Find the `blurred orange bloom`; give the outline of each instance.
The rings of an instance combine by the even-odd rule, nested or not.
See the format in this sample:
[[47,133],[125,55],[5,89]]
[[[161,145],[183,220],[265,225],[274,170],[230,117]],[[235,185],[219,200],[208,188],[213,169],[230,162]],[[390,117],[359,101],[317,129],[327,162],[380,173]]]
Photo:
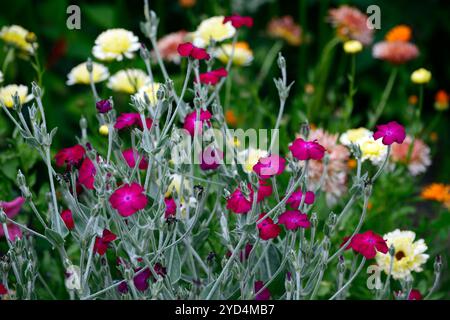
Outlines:
[[301,29],[299,25],[295,23],[291,16],[284,16],[280,18],[275,18],[270,21],[268,27],[268,33],[273,37],[277,37],[283,39],[291,45],[295,46],[299,46],[301,43]]
[[434,105],[436,109],[440,111],[447,110],[449,106],[449,96],[447,92],[443,90],[440,90],[436,93],[435,98],[435,103]]
[[410,97],[409,95],[408,102],[411,105],[416,105],[418,101],[418,97],[415,95],[411,95]]
[[386,41],[391,42],[397,41],[406,42],[410,41],[412,35],[412,31],[410,27],[406,25],[398,25],[390,30],[386,35],[385,37]]
[[232,126],[236,126],[238,122],[238,119],[233,110],[227,110],[225,113],[225,119],[227,123],[228,124]]
[[347,163],[349,169],[353,169],[356,168],[357,165],[357,161],[354,159],[349,159]]
[[179,0],[180,7],[181,6],[186,8],[191,7],[192,7],[196,4],[196,0]]
[[429,185],[425,187],[424,187],[421,193],[421,197],[426,200],[430,200],[439,202],[443,203],[448,209],[450,206],[450,185],[448,185],[440,183],[433,183]]

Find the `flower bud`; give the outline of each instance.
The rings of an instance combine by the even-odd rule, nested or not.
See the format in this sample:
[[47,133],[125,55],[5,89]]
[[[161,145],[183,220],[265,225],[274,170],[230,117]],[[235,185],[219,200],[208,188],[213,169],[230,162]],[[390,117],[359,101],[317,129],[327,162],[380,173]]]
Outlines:
[[355,54],[361,51],[362,51],[363,48],[362,43],[356,40],[350,40],[345,42],[344,41],[343,47],[344,51],[349,54]]
[[278,55],[277,63],[280,69],[282,69],[282,70],[286,68],[286,63],[285,59],[282,55],[280,51]]
[[96,102],[96,108],[99,113],[103,114],[109,112],[113,107],[112,99],[111,97],[108,99],[100,100]]
[[33,81],[32,84],[32,94],[35,98],[39,98],[42,97],[42,91],[40,87],[36,84],[37,83]]
[[424,84],[428,83],[431,79],[432,75],[431,76],[431,72],[426,69],[422,68],[420,68],[412,73],[411,76],[411,81],[416,84]]

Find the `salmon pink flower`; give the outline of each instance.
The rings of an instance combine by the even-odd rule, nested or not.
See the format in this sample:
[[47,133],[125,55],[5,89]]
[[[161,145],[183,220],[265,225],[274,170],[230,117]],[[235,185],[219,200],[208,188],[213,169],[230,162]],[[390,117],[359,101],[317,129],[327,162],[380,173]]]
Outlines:
[[2,208],[7,216],[7,217],[11,219],[15,217],[20,211],[25,201],[25,197],[18,197],[13,200],[8,202],[0,201],[0,208]]
[[403,143],[406,137],[406,135],[404,127],[395,121],[388,122],[390,123],[377,126],[377,130],[373,136],[375,140],[382,138],[383,145],[390,145],[396,142],[399,144]]
[[[296,209],[299,209],[303,196],[303,192],[299,189],[297,191],[293,192],[289,198],[288,197],[287,203],[292,207]],[[304,203],[310,205],[314,203],[315,199],[315,195],[312,191],[308,191],[304,194],[305,198]]]
[[184,121],[184,129],[188,131],[192,137],[193,136],[194,136],[196,132],[201,135],[203,124],[206,123],[209,127],[210,125],[210,120],[212,116],[210,112],[206,110],[200,110],[199,114],[199,118],[197,121],[197,111],[192,112],[187,115]]
[[[277,237],[281,231],[281,229],[278,224],[275,224],[271,218],[267,218],[257,224],[257,227],[259,231],[259,236],[262,240],[266,240],[273,239]],[[266,213],[262,213],[259,219],[263,218],[265,214]]]
[[217,169],[220,165],[223,158],[223,154],[221,151],[209,146],[201,153],[200,166],[201,169],[205,171],[208,170],[213,170]]
[[86,152],[82,145],[77,144],[77,145],[67,148],[65,148],[61,150],[55,155],[56,165],[60,167],[66,165],[69,167],[73,165],[77,166],[84,156]]
[[324,156],[325,152],[325,148],[321,145],[315,141],[306,141],[301,138],[297,138],[289,147],[289,149],[294,157],[299,160],[307,160],[311,159],[316,160],[321,160]]
[[285,159],[277,155],[269,155],[271,156],[260,158],[258,161],[253,167],[253,171],[258,174],[261,179],[266,179],[276,175],[280,175],[284,171],[286,162]]
[[94,251],[100,255],[104,255],[106,252],[111,242],[117,239],[117,236],[109,230],[108,229],[104,229],[102,235],[102,237],[96,237],[94,245]]
[[65,210],[63,210],[60,215],[62,219],[66,226],[69,230],[73,230],[75,226],[74,224],[73,215],[71,211],[72,210],[67,209]]
[[92,190],[94,189],[94,182],[96,173],[96,169],[93,163],[90,159],[86,157],[82,163],[79,170],[79,175],[78,180],[80,184],[84,185],[87,189]]
[[120,215],[124,217],[127,217],[132,215],[138,211],[143,209],[146,207],[148,200],[146,196],[143,192],[145,188],[134,182],[130,184],[124,184],[119,188],[110,196],[109,201],[112,207],[117,210]]
[[130,168],[134,168],[136,164],[136,159],[140,158],[139,166],[137,167],[142,170],[146,170],[148,167],[148,161],[145,157],[141,157],[137,151],[131,148],[123,151],[122,150],[122,154],[127,164]]
[[165,198],[164,200],[166,208],[165,211],[165,217],[166,219],[170,217],[175,216],[177,208],[175,200],[172,198]]
[[187,32],[181,29],[180,31],[168,34],[161,38],[157,43],[157,48],[162,58],[167,61],[173,62],[179,64],[181,59],[177,49],[178,47],[183,41],[186,36]]
[[252,206],[252,201],[246,198],[245,196],[240,189],[241,188],[237,188],[230,196],[227,200],[227,204],[226,208],[238,214],[244,214],[250,211]]
[[260,292],[262,293],[257,294],[264,286],[264,285],[263,281],[256,281],[254,284],[254,289],[256,296],[255,295],[255,300],[270,300],[271,296],[270,292],[267,287]]
[[105,99],[96,102],[96,108],[98,112],[102,114],[105,113],[110,112],[108,111],[112,110],[112,105],[110,99]]
[[209,71],[209,72],[202,73],[199,75],[200,81],[201,83],[206,84],[213,85],[217,84],[220,80],[221,78],[225,77],[229,74],[228,73],[225,68],[220,68],[218,69]]
[[279,216],[278,221],[279,224],[283,224],[288,230],[296,230],[299,228],[309,228],[310,226],[310,222],[307,215],[297,210],[294,210],[290,211],[286,211]]
[[382,41],[374,45],[372,50],[372,54],[374,58],[386,61],[396,65],[403,64],[418,57],[419,53],[417,46],[412,43],[400,41],[388,42],[390,41]]
[[[373,259],[376,255],[377,251],[386,254],[389,249],[387,245],[385,240],[379,235],[370,230],[363,233],[357,234],[351,239],[350,244],[346,248],[346,250],[351,249],[363,255],[367,259]],[[349,238],[344,239],[343,245],[347,242]]]
[[209,60],[210,56],[205,49],[196,47],[192,43],[188,42],[184,43],[179,44],[177,50],[181,57],[190,57],[197,60]]
[[252,18],[248,16],[243,16],[237,15],[233,14],[235,15],[225,17],[223,20],[223,24],[224,24],[230,21],[233,27],[238,28],[245,26],[249,28],[253,26],[253,18]]

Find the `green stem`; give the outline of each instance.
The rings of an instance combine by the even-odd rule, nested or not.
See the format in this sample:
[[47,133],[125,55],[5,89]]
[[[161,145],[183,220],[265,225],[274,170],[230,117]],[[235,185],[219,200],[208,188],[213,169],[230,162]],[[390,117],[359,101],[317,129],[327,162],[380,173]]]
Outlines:
[[373,128],[379,119],[383,112],[387,102],[392,90],[394,84],[398,73],[398,67],[393,67],[390,74],[388,81],[382,95],[381,99],[379,103],[375,109],[374,114],[371,116],[367,127],[370,128],[368,129]]

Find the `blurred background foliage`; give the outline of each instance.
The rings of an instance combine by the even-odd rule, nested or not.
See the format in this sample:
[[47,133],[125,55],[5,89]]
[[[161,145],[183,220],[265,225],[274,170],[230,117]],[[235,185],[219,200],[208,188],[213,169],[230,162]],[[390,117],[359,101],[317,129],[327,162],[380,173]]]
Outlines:
[[[289,80],[295,80],[285,112],[280,139],[282,153],[298,131],[305,112],[305,87],[310,83],[313,69],[321,55],[325,44],[333,37],[334,29],[325,21],[329,8],[349,3],[364,11],[370,5],[377,4],[381,9],[381,29],[375,32],[375,42],[381,40],[390,28],[399,24],[407,24],[413,28],[413,40],[421,51],[419,58],[401,67],[398,79],[382,118],[384,120],[394,119],[406,123],[414,108],[408,102],[409,96],[418,94],[418,89],[409,80],[410,72],[422,66],[432,71],[433,79],[426,88],[422,119],[426,127],[434,123],[427,136],[420,137],[432,147],[433,163],[424,176],[420,177],[420,184],[403,171],[383,176],[375,190],[365,229],[373,229],[382,234],[397,228],[412,229],[429,244],[431,256],[448,253],[450,217],[449,213],[436,204],[425,203],[419,198],[420,186],[432,182],[448,182],[450,167],[448,112],[438,113],[433,107],[435,94],[440,88],[450,92],[450,65],[447,60],[450,55],[450,25],[448,21],[450,2],[442,0],[417,1],[403,0],[371,0],[331,1],[301,0],[297,1],[253,0],[214,1],[206,0],[151,0],[150,5],[160,18],[159,36],[179,30],[193,31],[204,18],[217,15],[228,15],[234,12],[254,17],[255,26],[240,37],[249,43],[255,58],[251,66],[234,69],[230,100],[225,102],[225,107],[233,110],[237,116],[237,127],[270,128],[274,125],[278,110],[278,97],[271,77],[278,76],[278,70],[274,63],[261,87],[255,86],[255,77],[259,74],[261,67],[277,40],[268,37],[266,30],[270,18],[291,15],[303,29],[303,44],[296,48],[283,43],[282,51],[287,60]],[[98,134],[93,97],[87,86],[66,86],[67,73],[75,66],[89,58],[96,37],[104,30],[117,27],[131,30],[150,47],[138,27],[143,18],[143,0],[76,1],[60,0],[42,0],[38,1],[16,0],[0,3],[0,26],[18,24],[35,33],[39,43],[39,56],[45,68],[42,85],[45,89],[44,102],[49,127],[59,127],[54,144],[54,150],[75,144],[81,115],[86,116],[89,122],[89,132],[100,151],[107,140]],[[334,133],[344,128],[366,124],[368,112],[379,100],[388,78],[391,66],[372,58],[371,49],[365,49],[357,58],[355,109],[350,125],[337,121],[347,87],[348,57],[340,50],[335,50],[324,103],[319,110],[313,110],[314,117],[309,121]],[[44,195],[47,189],[43,165],[37,161],[37,155],[20,140],[3,111],[0,115],[0,199],[10,199],[19,194],[13,183],[19,168],[24,172],[35,193]],[[7,69],[3,86],[12,83],[29,85],[37,77],[29,63],[17,58]],[[81,7],[81,30],[70,30],[66,27],[67,7],[75,3]],[[114,93],[101,83],[98,87],[101,97],[113,96],[117,110],[130,110],[128,95]],[[125,67],[143,67],[142,60],[138,58],[120,63],[114,62],[107,65],[111,74]],[[169,72],[179,88],[183,79],[183,66],[169,64]],[[423,291],[430,284],[433,275],[431,258],[419,284]],[[436,297],[448,297],[450,287],[448,274],[443,279],[444,283]],[[45,205],[45,196],[38,196],[41,205]],[[7,52],[0,49],[0,62]],[[50,263],[49,257],[45,254],[43,264]],[[355,292],[355,296],[364,297],[367,293]],[[180,4],[194,2],[189,8]],[[161,74],[156,73],[156,80],[162,80]],[[348,221],[349,225],[354,225],[356,221]],[[347,230],[341,230],[343,236]]]

